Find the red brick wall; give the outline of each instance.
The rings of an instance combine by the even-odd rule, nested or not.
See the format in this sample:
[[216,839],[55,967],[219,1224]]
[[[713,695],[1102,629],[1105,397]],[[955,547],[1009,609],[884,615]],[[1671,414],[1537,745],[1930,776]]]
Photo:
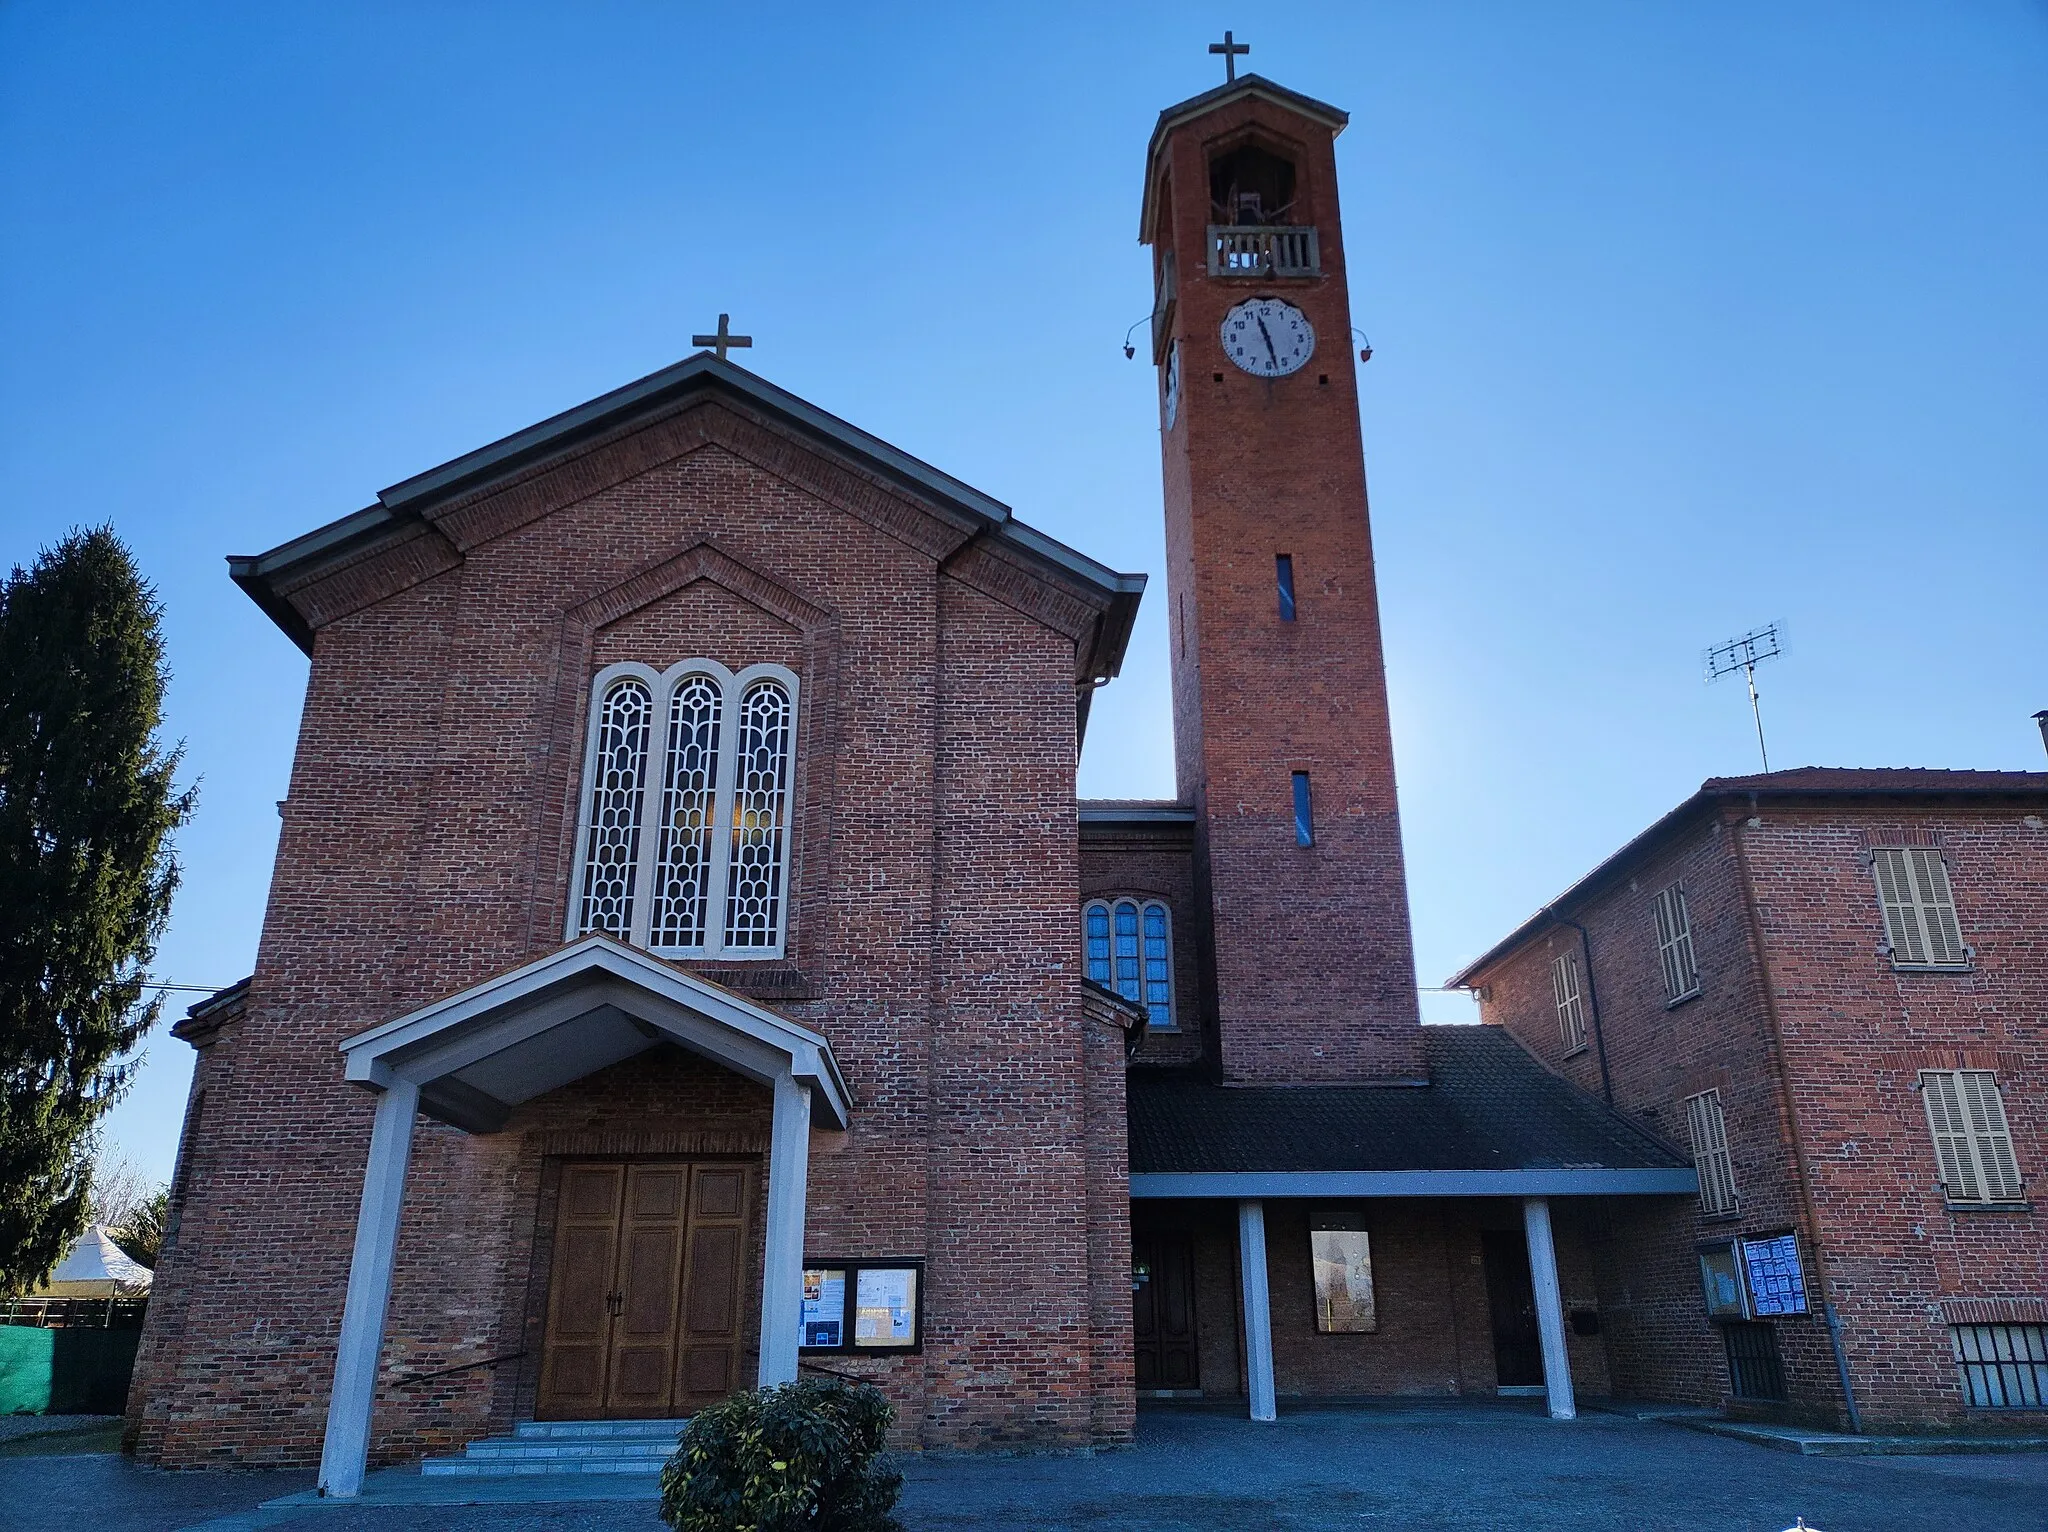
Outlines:
[[[1166,210],[1156,238],[1176,255],[1180,290],[1172,330],[1180,349],[1181,401],[1176,426],[1163,432],[1169,618],[1180,796],[1200,811],[1196,897],[1213,907],[1213,967],[1223,1069],[1230,1078],[1297,1080],[1421,1075],[1418,1018],[1349,327],[1351,323],[1330,129],[1266,102],[1239,98],[1171,131],[1154,166]],[[1250,133],[1297,164],[1298,218],[1319,229],[1320,277],[1229,279],[1206,275],[1209,146],[1234,144]],[[1317,334],[1317,352],[1302,371],[1278,380],[1255,379],[1224,359],[1218,335],[1227,309],[1253,294],[1276,294],[1304,310]],[[1312,775],[1316,845],[1296,845],[1290,786],[1293,771]],[[1282,552],[1293,557],[1299,620],[1278,621],[1274,560]]]
[[[1084,1050],[1076,960],[1073,637],[1027,609],[1033,592],[995,557],[955,554],[965,534],[715,405],[691,411],[443,516],[439,562],[408,547],[332,575],[296,597],[318,616],[316,651],[248,1014],[211,1051],[201,1076],[226,1080],[199,1127],[185,1233],[164,1274],[158,1312],[182,1324],[152,1327],[133,1393],[143,1455],[162,1462],[311,1462],[320,1442],[373,1098],[340,1080],[340,1039],[532,959],[563,934],[590,676],[611,658],[784,660],[802,676],[788,960],[715,972],[830,1036],[857,1103],[850,1133],[817,1135],[808,1218],[813,1252],[929,1259],[924,1356],[863,1361],[898,1402],[903,1442],[1078,1441],[1123,1428],[1090,1400],[1127,1340],[1096,1336],[1103,1272],[1121,1259],[1096,1185],[1121,1176],[1121,1084]],[[545,1132],[513,1127],[485,1139],[427,1126],[416,1145],[376,1432],[379,1455],[408,1455],[520,1409],[518,1373],[461,1374],[429,1408],[397,1404],[390,1377],[513,1339],[531,1312]],[[1083,1107],[1092,1062],[1101,1112]]]
[[[1683,1097],[1712,1086],[1721,1090],[1741,1207],[1734,1217],[1704,1219],[1695,1204],[1617,1206],[1601,1249],[1602,1304],[1617,1387],[1627,1393],[1714,1403],[1729,1399],[1720,1339],[1702,1308],[1693,1247],[1705,1240],[1797,1230],[1815,1314],[1775,1320],[1793,1415],[1838,1420],[1841,1401],[1835,1362],[1819,1312],[1816,1235],[1841,1315],[1857,1401],[1872,1426],[1995,1429],[2020,1417],[1963,1410],[1942,1305],[1993,1299],[2048,1303],[2048,1224],[2041,1213],[1952,1211],[1944,1205],[1915,1078],[1920,1067],[1996,1067],[2030,1196],[2048,1156],[2048,1053],[2035,1022],[2048,1003],[2039,954],[2048,944],[2048,832],[2028,827],[2016,806],[1922,808],[1834,802],[1802,807],[1765,801],[1753,817],[1740,806],[1697,816],[1568,911],[1590,930],[1602,1024],[1616,1103],[1689,1151]],[[1979,949],[1971,974],[1900,974],[1879,951],[1884,925],[1864,853],[1868,845],[1939,842],[1948,856],[1965,937]],[[1480,974],[1485,1018],[1506,1025],[1550,1065],[1588,1089],[1599,1089],[1597,1049],[1563,1057],[1551,988],[1550,959],[1580,938],[1565,926],[1545,930]],[[1688,891],[1702,994],[1667,1009],[1649,900],[1681,877]],[[1803,1200],[1787,1108],[1788,1094],[1804,1149],[1817,1227]],[[1767,982],[1783,1041],[1783,1069],[1766,1002]],[[1756,882],[1754,931],[1743,862]]]

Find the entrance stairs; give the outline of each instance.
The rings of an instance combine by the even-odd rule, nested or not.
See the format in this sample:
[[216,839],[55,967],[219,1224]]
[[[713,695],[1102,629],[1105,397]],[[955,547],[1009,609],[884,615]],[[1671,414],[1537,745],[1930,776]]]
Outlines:
[[656,1475],[674,1450],[686,1420],[521,1421],[515,1427],[514,1434],[471,1442],[460,1457],[427,1458],[420,1465],[421,1475],[476,1478],[551,1475]]

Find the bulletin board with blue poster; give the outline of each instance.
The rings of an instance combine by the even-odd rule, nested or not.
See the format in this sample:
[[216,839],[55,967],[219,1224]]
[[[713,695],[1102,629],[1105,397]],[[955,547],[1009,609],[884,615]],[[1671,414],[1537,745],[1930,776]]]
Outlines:
[[1788,1233],[1743,1240],[1741,1246],[1753,1315],[1762,1316],[1807,1313],[1808,1306],[1796,1234]]

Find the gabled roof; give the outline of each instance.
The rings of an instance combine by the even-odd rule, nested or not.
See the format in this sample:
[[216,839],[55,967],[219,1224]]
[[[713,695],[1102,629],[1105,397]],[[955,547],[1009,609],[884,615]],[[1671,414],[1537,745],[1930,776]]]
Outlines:
[[383,490],[374,504],[261,554],[229,557],[230,575],[302,650],[312,653],[312,627],[283,592],[294,577],[412,533],[442,506],[489,490],[540,464],[613,433],[670,415],[705,396],[723,395],[833,454],[851,457],[873,475],[957,519],[964,528],[1000,543],[1029,568],[1099,603],[1104,611],[1084,667],[1094,679],[1118,673],[1146,576],[1119,573],[1015,519],[1009,506],[710,352],[701,353]]
[[1769,773],[1705,779],[1700,789],[1638,834],[1447,981],[1446,988],[1468,987],[1475,977],[1557,919],[1555,912],[1578,904],[1648,856],[1682,826],[1726,803],[1769,799],[1800,802],[1908,799],[2017,797],[2048,800],[2048,772],[1880,768],[1801,767]]
[[1552,1074],[1497,1026],[1434,1025],[1421,1028],[1430,1084],[1220,1085],[1192,1071],[1133,1070],[1127,1081],[1129,1163],[1131,1175],[1178,1175],[1454,1172],[1676,1172],[1666,1190],[1678,1190],[1691,1165],[1675,1150],[1579,1088]]
[[1262,99],[1329,127],[1334,138],[1349,122],[1348,112],[1279,85],[1257,74],[1247,74],[1162,110],[1148,144],[1139,238],[1141,243],[1150,243],[1152,235],[1156,178],[1155,163],[1166,136],[1179,125],[1242,99]]

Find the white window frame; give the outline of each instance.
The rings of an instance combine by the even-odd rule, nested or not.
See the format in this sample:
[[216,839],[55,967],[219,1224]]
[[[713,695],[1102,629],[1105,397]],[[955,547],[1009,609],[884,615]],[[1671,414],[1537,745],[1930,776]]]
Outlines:
[[1573,1056],[1587,1047],[1587,1021],[1582,977],[1577,952],[1569,950],[1552,959],[1553,993],[1558,1015],[1561,1039],[1567,1056]]
[[1919,1085],[1940,1179],[1948,1202],[1958,1206],[1992,1206],[2017,1204],[2024,1199],[2024,1183],[1994,1070],[1943,1070],[1919,1070]]
[[1686,1119],[1699,1186],[1699,1205],[1704,1216],[1719,1217],[1738,1212],[1740,1204],[1727,1136],[1725,1115],[1718,1087],[1685,1098]]
[[[800,683],[795,673],[781,664],[757,663],[734,673],[714,660],[693,657],[659,671],[639,662],[618,662],[599,671],[591,686],[582,779],[578,797],[577,835],[563,939],[573,941],[583,935],[585,861],[588,853],[604,700],[613,686],[629,677],[641,681],[653,696],[653,724],[643,773],[634,884],[627,941],[661,955],[739,961],[776,960],[785,955],[792,898],[790,875],[791,822],[795,813],[796,740],[801,713]],[[694,946],[650,946],[655,868],[661,838],[656,831],[668,766],[670,700],[683,681],[700,675],[716,682],[722,698],[711,839],[713,847],[705,896],[704,942]],[[773,944],[726,945],[727,906],[733,857],[731,847],[741,702],[754,684],[768,678],[786,689],[790,706],[789,737],[783,763],[784,800],[776,849],[779,891]]]
[[1150,977],[1144,951],[1144,920],[1148,910],[1157,909],[1164,919],[1166,943],[1164,974],[1167,990],[1164,1021],[1149,1020],[1150,1030],[1171,1033],[1180,1031],[1177,1014],[1177,987],[1174,974],[1175,956],[1172,906],[1159,896],[1133,893],[1093,894],[1083,901],[1081,913],[1081,929],[1083,974],[1088,975],[1087,924],[1090,912],[1098,908],[1104,910],[1110,925],[1109,977],[1095,982],[1119,994],[1115,973],[1115,914],[1118,905],[1134,905],[1137,914],[1139,951],[1138,1004],[1145,1006],[1150,1017],[1150,1003],[1143,998]]
[[1688,905],[1683,883],[1678,881],[1653,896],[1653,915],[1668,1007],[1699,995],[1700,982]]
[[1886,932],[1887,950],[1895,968],[1905,970],[1954,971],[1970,969],[1975,952],[1962,938],[1945,856],[1939,846],[1872,847],[1869,860]]

